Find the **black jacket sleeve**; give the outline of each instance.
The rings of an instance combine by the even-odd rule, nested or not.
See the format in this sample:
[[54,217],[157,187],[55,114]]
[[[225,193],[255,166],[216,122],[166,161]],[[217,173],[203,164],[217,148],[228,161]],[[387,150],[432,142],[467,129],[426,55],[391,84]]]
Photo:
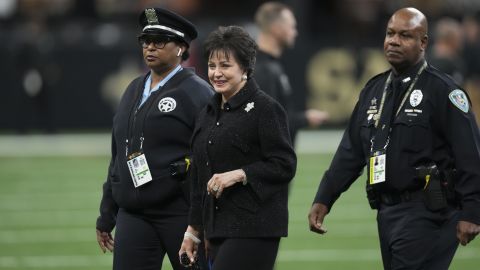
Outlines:
[[361,97],[359,101],[356,105],[350,119],[348,126],[343,135],[343,136],[328,170],[325,173],[320,184],[315,198],[313,203],[321,203],[327,206],[329,211],[342,192],[346,191],[350,186],[360,175],[366,163],[361,140],[361,122],[359,108],[362,100]]
[[192,162],[192,167],[189,172],[188,180],[190,184],[190,200],[189,221],[189,225],[193,226],[198,229],[203,227],[202,216],[203,207],[202,198],[202,194],[203,190],[200,184],[197,171],[197,166],[193,157]]
[[472,222],[480,225],[480,139],[479,130],[473,113],[470,107],[468,112],[462,111],[451,102],[448,96],[449,93],[443,93],[439,105],[439,111],[442,115],[438,118],[447,120],[442,125],[443,132],[453,154],[456,170],[455,185],[455,189],[459,197],[462,208],[460,220]]
[[258,133],[261,155],[261,160],[242,167],[246,174],[248,183],[254,190],[261,200],[266,200],[280,189],[284,188],[284,184],[290,182],[295,175],[296,167],[296,156],[292,146],[288,128],[287,117],[285,112],[277,102],[271,102],[265,107],[260,115],[258,126]]
[[112,154],[109,166],[108,171],[107,179],[103,185],[103,194],[100,205],[100,216],[97,218],[96,227],[99,231],[104,232],[111,232],[115,226],[116,222],[116,218],[119,208],[117,204],[113,198],[111,184],[112,180],[115,176],[115,169],[116,149],[116,145],[114,136],[112,131],[112,143],[111,148]]

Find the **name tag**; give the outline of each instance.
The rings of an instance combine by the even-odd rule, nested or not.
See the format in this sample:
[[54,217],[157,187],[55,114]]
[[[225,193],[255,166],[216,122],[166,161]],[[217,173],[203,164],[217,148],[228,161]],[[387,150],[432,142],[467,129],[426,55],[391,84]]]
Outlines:
[[377,155],[370,157],[369,172],[369,182],[371,185],[379,183],[385,182],[386,178],[385,176],[386,172],[386,155],[385,153],[383,154]]
[[131,155],[130,155],[129,159],[127,162],[128,167],[135,187],[138,187],[146,183],[151,182],[152,178],[148,164],[145,155],[142,153],[135,153]]

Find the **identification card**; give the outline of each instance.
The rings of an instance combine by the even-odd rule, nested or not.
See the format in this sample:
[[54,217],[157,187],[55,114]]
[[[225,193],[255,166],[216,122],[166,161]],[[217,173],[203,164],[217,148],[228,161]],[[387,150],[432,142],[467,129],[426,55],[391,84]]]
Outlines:
[[151,182],[152,178],[145,155],[142,153],[134,153],[136,154],[132,154],[127,162],[128,167],[135,187],[138,187],[146,183]]
[[386,178],[385,176],[386,170],[386,154],[379,154],[381,155],[377,155],[370,157],[369,180],[369,182],[371,185],[379,183],[385,182]]

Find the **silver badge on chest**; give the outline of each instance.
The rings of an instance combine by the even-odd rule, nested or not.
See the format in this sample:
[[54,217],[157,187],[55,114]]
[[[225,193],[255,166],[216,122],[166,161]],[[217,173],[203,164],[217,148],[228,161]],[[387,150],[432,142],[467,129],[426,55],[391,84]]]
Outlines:
[[417,89],[413,91],[410,96],[410,104],[413,108],[414,107],[418,106],[421,102],[423,98],[423,94],[421,90]]
[[158,107],[161,112],[169,112],[173,111],[176,107],[176,100],[170,97],[164,97],[166,98],[162,98],[159,102]]

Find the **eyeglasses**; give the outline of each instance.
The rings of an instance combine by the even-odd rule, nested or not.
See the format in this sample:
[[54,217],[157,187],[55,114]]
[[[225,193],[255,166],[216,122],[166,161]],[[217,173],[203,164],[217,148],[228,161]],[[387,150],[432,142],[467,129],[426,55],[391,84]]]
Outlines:
[[166,45],[166,44],[175,40],[176,39],[172,36],[164,35],[146,35],[142,36],[139,36],[138,39],[139,44],[144,48],[148,48],[149,44],[153,43],[154,47],[158,49],[163,49]]

